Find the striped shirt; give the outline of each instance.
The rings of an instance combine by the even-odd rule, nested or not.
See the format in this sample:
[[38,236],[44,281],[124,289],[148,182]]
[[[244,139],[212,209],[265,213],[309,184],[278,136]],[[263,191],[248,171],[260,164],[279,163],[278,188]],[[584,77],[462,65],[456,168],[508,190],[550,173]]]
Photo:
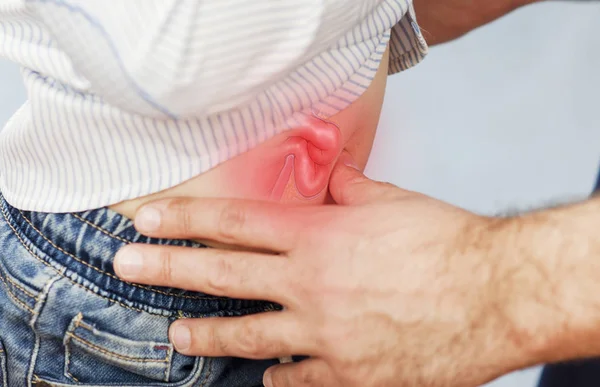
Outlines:
[[29,99],[15,114],[0,133],[0,191],[11,204],[20,209],[47,212],[73,212],[102,207],[167,189],[202,173],[295,125],[314,110],[328,117],[346,108],[367,89],[390,42],[390,74],[409,68],[423,59],[428,49],[417,25],[411,0],[92,0],[0,0],[0,55],[20,64]]

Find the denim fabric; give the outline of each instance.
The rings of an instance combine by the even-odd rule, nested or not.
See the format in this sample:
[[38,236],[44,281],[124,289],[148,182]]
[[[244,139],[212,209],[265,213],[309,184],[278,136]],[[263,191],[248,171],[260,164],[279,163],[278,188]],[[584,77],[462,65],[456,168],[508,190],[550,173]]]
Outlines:
[[[600,386],[600,359],[592,359],[588,360],[584,360],[551,365],[545,367],[542,373],[541,379],[538,387],[596,387]],[[594,191],[600,194],[600,171]]]
[[264,370],[278,361],[254,361],[231,358],[194,358],[177,354],[168,340],[168,327],[175,319],[189,317],[236,316],[277,309],[277,305],[264,302],[227,299],[179,290],[136,285],[121,281],[114,274],[112,263],[115,253],[124,245],[130,242],[203,247],[190,241],[161,240],[144,237],[136,232],[131,221],[107,209],[103,209],[74,214],[48,214],[25,212],[13,208],[0,195],[0,386],[166,386],[239,387],[260,386]]

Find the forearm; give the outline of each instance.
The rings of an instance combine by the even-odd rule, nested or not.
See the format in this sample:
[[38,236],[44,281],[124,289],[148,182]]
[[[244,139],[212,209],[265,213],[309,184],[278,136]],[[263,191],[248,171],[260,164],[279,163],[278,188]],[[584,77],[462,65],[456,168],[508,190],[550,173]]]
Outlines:
[[508,253],[503,258],[503,280],[506,284],[507,313],[514,326],[514,340],[523,350],[523,366],[600,355],[600,198],[596,197],[583,203],[537,212],[506,221],[503,227],[503,242]]
[[457,38],[475,29],[507,14],[520,7],[532,3],[541,1],[543,0],[497,0],[493,1],[477,2],[461,0],[414,0],[415,11],[419,22],[429,45],[433,45],[443,43]]

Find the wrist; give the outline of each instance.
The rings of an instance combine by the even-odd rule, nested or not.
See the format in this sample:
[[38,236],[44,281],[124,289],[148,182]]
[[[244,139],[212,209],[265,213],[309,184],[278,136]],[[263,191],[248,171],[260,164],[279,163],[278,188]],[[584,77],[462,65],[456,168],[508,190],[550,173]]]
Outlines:
[[530,220],[520,217],[512,218],[489,218],[481,230],[479,239],[484,249],[477,253],[483,255],[484,269],[483,274],[485,285],[480,292],[483,296],[483,315],[487,316],[487,340],[488,344],[483,356],[489,361],[498,376],[536,364],[541,356],[540,336],[536,332],[542,323],[538,321],[535,308],[530,305],[531,300],[537,298],[537,290],[543,282],[538,277],[537,262],[525,262],[529,256],[519,245],[522,240],[528,240]]
[[590,218],[591,206],[587,203],[534,213],[505,220],[500,232],[503,247],[502,261],[505,296],[505,310],[510,326],[508,338],[519,351],[520,357],[515,367],[520,368],[532,365],[600,355],[600,303],[597,296],[600,292],[600,267],[598,261],[598,240],[593,231],[598,229],[593,220],[597,218],[598,210]]
[[460,246],[460,260],[468,262],[466,268],[462,270],[465,275],[468,290],[465,294],[465,299],[471,301],[462,303],[469,305],[470,335],[479,359],[478,368],[487,370],[489,379],[500,376],[536,363],[538,343],[531,338],[530,331],[531,325],[523,322],[528,319],[529,307],[523,301],[522,291],[534,292],[527,289],[536,289],[528,275],[523,275],[523,268],[515,248],[516,239],[521,237],[520,220],[500,218],[479,218],[482,222],[476,222],[477,227],[472,227],[469,232],[463,232],[464,238]]
[[545,234],[549,233],[544,222],[531,215],[522,216],[499,220],[495,231],[496,235],[497,267],[497,281],[494,285],[499,291],[497,303],[506,320],[505,341],[515,355],[511,371],[545,362],[553,337],[551,333],[558,318],[555,311],[557,301],[554,292],[555,286],[553,282],[554,276],[549,273],[554,265],[551,261],[553,257],[542,258],[546,249],[551,250],[550,246],[544,246],[542,242]]

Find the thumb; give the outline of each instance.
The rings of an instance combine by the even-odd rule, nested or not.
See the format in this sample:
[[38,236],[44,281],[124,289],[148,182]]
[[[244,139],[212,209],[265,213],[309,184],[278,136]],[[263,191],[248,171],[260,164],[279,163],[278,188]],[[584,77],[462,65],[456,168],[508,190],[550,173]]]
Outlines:
[[329,189],[332,197],[337,204],[342,205],[355,205],[364,204],[374,200],[385,192],[386,189],[390,189],[389,185],[374,181],[368,178],[361,172],[350,154],[344,151],[339,158],[332,172],[330,180]]

